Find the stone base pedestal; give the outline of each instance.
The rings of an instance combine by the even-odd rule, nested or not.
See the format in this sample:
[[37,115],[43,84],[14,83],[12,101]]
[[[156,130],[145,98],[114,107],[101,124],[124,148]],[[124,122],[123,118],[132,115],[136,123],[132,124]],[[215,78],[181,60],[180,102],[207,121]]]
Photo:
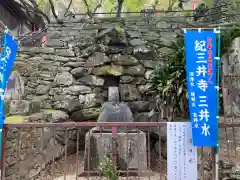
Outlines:
[[231,178],[233,178],[237,180],[240,180],[240,147],[237,147],[236,150],[236,160],[235,165],[232,169],[232,173]]
[[132,131],[133,132],[124,133],[118,132],[114,141],[111,132],[104,132],[100,133],[98,132],[94,132],[95,128],[91,129],[86,135],[85,140],[84,171],[95,171],[99,170],[99,166],[102,161],[106,155],[112,156],[112,149],[113,141],[117,142],[116,143],[115,148],[117,152],[116,161],[117,166],[120,171],[129,170],[147,171],[147,155],[146,134],[141,131],[139,133]]

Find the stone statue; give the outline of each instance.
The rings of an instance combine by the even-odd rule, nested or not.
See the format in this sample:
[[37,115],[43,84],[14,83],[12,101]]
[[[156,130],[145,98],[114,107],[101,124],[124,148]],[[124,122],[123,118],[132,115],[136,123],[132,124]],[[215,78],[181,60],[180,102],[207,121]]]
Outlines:
[[[140,130],[138,133],[129,128],[125,127],[118,128],[116,137],[113,137],[111,129],[112,127],[95,127],[89,131],[86,135],[85,142],[85,151],[84,160],[85,158],[84,169],[87,170],[98,170],[99,165],[106,155],[111,155],[113,150],[116,149],[116,164],[119,170],[125,170],[130,169],[142,171],[147,169],[146,141],[146,134]],[[110,86],[108,89],[108,102],[105,102],[102,106],[100,114],[98,118],[98,122],[133,122],[133,115],[130,108],[126,103],[120,102],[119,93],[118,87]],[[90,162],[89,160],[88,155],[92,156]],[[135,153],[139,151],[139,154]]]
[[101,112],[98,118],[98,122],[133,122],[133,116],[131,111],[129,107],[126,103],[118,102],[108,102],[104,103],[101,109]]
[[[98,122],[132,122],[134,121],[132,112],[128,105],[126,103],[122,102],[119,101],[119,94],[118,87],[109,87],[108,90],[108,102],[105,102],[102,106],[101,111],[100,109],[100,114],[98,118]],[[123,127],[119,128],[119,129],[123,130],[124,129],[128,130],[127,129]],[[104,130],[108,130],[112,128],[106,128],[105,126]]]

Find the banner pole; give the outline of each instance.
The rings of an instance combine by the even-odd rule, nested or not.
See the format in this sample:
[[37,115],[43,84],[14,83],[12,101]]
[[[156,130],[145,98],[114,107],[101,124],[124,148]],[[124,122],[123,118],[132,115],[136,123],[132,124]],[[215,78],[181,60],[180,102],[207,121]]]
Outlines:
[[[3,145],[3,143],[4,139],[2,139],[2,135],[4,126],[5,114],[4,110],[4,89],[5,91],[4,82],[4,70],[3,68],[2,72],[1,81],[1,85],[0,83],[1,88],[3,91],[3,92],[0,92],[1,93],[2,93],[0,99],[1,97],[0,102],[0,112],[1,118],[0,116],[1,120],[0,118],[2,124],[0,125],[2,126],[0,130],[0,146],[1,144],[0,151],[1,152],[0,154],[0,158],[1,162],[3,160],[1,155],[2,155]],[[3,48],[4,46],[3,56],[1,57],[5,57],[6,55],[7,39],[8,28],[6,27],[5,26],[4,35],[4,43]],[[3,66],[4,69],[5,68],[4,66]]]
[[[221,46],[221,41],[220,28],[219,26],[217,31],[215,28],[215,33],[219,34],[218,35],[218,45],[216,61],[217,59],[217,65],[218,69],[217,70],[217,132],[218,130],[219,132],[218,127],[220,116],[220,112],[219,114],[220,108],[220,78],[221,68],[221,64],[220,60],[221,60],[220,56]],[[219,178],[219,134],[217,137],[217,145],[215,153],[215,172],[216,170],[215,176],[215,180],[218,180]]]

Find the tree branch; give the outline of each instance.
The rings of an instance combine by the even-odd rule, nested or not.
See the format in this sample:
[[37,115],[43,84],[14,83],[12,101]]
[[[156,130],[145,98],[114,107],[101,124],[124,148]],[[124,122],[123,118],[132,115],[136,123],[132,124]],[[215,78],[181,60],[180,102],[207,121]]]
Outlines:
[[58,24],[59,22],[59,24],[63,22],[59,20],[55,10],[55,8],[52,0],[49,0],[50,5],[52,13]]
[[20,1],[23,5],[26,10],[28,16],[29,15],[30,17],[30,13],[28,8],[27,5],[26,5],[24,0],[20,0]]
[[152,3],[152,7],[154,11],[155,13],[157,9],[156,10],[156,6],[159,4],[159,0],[155,0],[153,4]]
[[118,0],[117,10],[116,17],[121,17],[122,6],[124,1],[125,0]]
[[32,9],[34,13],[37,13],[41,15],[46,19],[49,24],[50,22],[50,20],[48,16],[38,8],[36,2],[34,0],[30,0],[31,4],[32,2],[33,7],[28,3],[27,2],[23,0],[25,2],[23,2],[25,6],[27,6]]
[[72,1],[74,0],[70,0],[70,2],[65,12],[64,17],[66,17],[69,10],[72,4]]
[[171,0],[171,3],[168,8],[168,11],[172,11],[173,9],[173,7],[177,0],[173,0],[172,2]]
[[87,13],[90,18],[92,18],[92,14],[90,10],[89,6],[86,0],[83,0],[84,3],[87,9]]
[[104,0],[100,0],[100,1],[93,11],[95,13],[99,7],[100,8],[102,5],[102,1]]
[[35,0],[29,0],[33,5],[35,8],[38,7],[38,6]]

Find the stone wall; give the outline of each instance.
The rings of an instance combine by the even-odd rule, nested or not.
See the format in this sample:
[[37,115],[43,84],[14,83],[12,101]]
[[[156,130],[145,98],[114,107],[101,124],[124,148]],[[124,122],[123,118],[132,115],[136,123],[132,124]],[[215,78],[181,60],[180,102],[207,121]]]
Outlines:
[[[171,44],[175,40],[178,35],[182,35],[181,27],[190,26],[184,18],[175,18],[171,20],[163,18],[139,17],[138,18],[118,19],[113,18],[107,19],[99,19],[95,21],[81,20],[61,25],[53,24],[48,28],[47,35],[47,47],[43,48],[37,47],[28,48],[24,47],[20,47],[15,67],[21,74],[25,81],[25,99],[30,100],[40,100],[42,108],[49,109],[58,109],[67,111],[72,121],[83,121],[96,120],[102,103],[107,100],[107,89],[104,83],[106,75],[117,76],[120,78],[119,88],[120,92],[120,100],[128,102],[134,114],[136,121],[150,121],[148,118],[148,113],[155,105],[154,98],[149,90],[150,85],[148,79],[152,71],[156,65],[164,62],[163,55],[167,53],[172,53]],[[155,121],[157,117],[153,117],[151,121]]]

